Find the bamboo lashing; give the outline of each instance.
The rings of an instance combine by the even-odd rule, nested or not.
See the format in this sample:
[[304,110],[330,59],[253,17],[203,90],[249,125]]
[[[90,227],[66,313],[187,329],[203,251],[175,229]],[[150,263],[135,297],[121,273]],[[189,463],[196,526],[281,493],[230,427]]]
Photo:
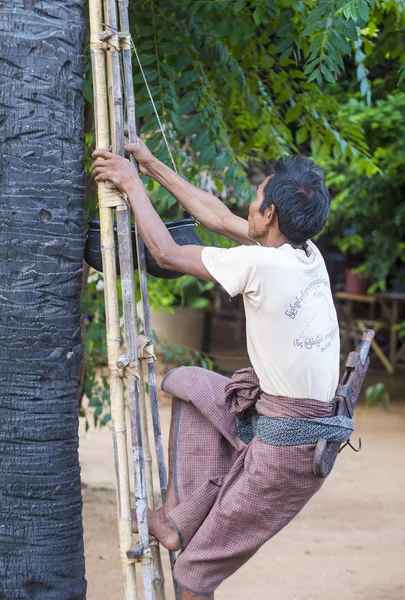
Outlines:
[[[109,372],[113,441],[117,481],[118,528],[125,600],[138,600],[134,559],[127,557],[127,552],[132,549],[132,554],[141,563],[144,600],[165,600],[164,580],[158,545],[154,542],[150,545],[147,517],[147,506],[154,510],[153,486],[142,369],[137,349],[137,320],[133,262],[132,255],[129,206],[124,197],[103,183],[98,183],[98,191],[100,214],[100,229],[103,262]],[[126,34],[118,34],[116,2],[111,0],[89,0],[90,12],[91,46],[97,148],[107,148],[111,145],[114,152],[123,156],[124,146],[122,87],[125,83],[126,109],[131,138],[136,140],[135,115],[132,82],[131,48],[128,27],[128,2],[119,0],[119,9],[121,28]],[[122,377],[127,379],[135,476],[135,501],[138,523],[139,543],[132,548],[131,509],[123,382]],[[154,376],[153,349],[148,348],[147,357],[149,386],[154,377],[152,407],[161,486],[167,486],[157,406],[156,380]],[[124,321],[125,354],[120,355],[121,343],[115,257],[114,222],[114,209],[116,210]],[[138,237],[138,259],[140,267],[144,271],[143,292],[144,311],[150,323],[150,312],[148,304],[144,246]],[[123,61],[124,75],[121,79],[121,54]],[[152,343],[149,334],[147,347]]]

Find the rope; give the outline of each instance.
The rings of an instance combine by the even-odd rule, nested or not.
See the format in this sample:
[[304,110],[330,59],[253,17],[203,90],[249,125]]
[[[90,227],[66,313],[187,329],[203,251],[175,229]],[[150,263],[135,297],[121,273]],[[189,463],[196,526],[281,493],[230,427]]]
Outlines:
[[146,359],[148,362],[156,360],[156,356],[154,352],[154,347],[153,343],[149,340],[147,336],[141,334],[137,336],[137,343],[136,341],[137,349],[137,354],[139,359]]
[[106,31],[104,36],[100,36],[104,40],[116,51],[118,47],[111,40],[113,37],[113,41],[118,40],[119,46],[123,49],[129,49],[131,46],[133,53],[134,53],[138,64],[151,102],[159,127],[161,133],[170,157],[174,171],[178,174],[178,170],[170,147],[164,129],[161,119],[158,112],[142,65],[134,42],[131,34],[123,33],[119,32],[108,24],[102,24],[106,27],[111,30],[112,34]]
[[116,208],[119,210],[121,210],[129,208],[129,203],[126,194],[122,194],[111,182],[107,181],[105,185],[100,188],[99,195],[99,206],[105,208],[107,207],[112,208]]
[[120,372],[121,377],[125,378],[129,381],[139,380],[140,376],[138,370],[137,361],[132,361],[125,356],[126,355],[121,355],[117,362],[117,366]]
[[175,172],[178,173],[177,167],[175,163],[174,158],[169,145],[162,123],[155,104],[153,97],[139,57],[135,44],[131,35],[129,35],[130,40],[132,49],[134,53],[140,69],[147,91],[156,117],[159,125],[160,131],[164,140],[167,149]]

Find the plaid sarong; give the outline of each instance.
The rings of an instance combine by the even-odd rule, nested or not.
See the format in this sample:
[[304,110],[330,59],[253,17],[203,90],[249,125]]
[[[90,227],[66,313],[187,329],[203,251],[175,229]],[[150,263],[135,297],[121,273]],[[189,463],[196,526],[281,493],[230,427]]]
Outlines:
[[260,390],[258,380],[252,368],[237,371],[231,379],[197,367],[181,367],[168,373],[162,383],[162,390],[179,399],[174,432],[173,467],[177,505],[169,514],[169,518],[178,532],[182,550],[175,564],[175,576],[181,586],[193,593],[201,596],[212,594],[221,582],[237,570],[268,540],[283,528],[305,505],[320,488],[325,479],[315,477],[313,470],[314,444],[294,446],[274,446],[265,444],[255,438],[248,446],[238,437],[237,426],[238,416],[254,405],[259,415],[275,418],[324,418],[332,415],[333,403],[307,399],[294,399],[267,395]]

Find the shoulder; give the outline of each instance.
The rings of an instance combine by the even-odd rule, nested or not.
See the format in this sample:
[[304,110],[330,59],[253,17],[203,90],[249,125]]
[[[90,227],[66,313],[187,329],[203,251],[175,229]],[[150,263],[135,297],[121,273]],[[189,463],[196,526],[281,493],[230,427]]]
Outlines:
[[242,245],[237,247],[222,249],[224,248],[209,247],[205,247],[202,254],[207,257],[217,258],[223,260],[234,260],[261,261],[272,260],[272,258],[276,258],[276,249],[254,245]]
[[229,268],[246,272],[260,272],[264,270],[268,271],[269,268],[273,267],[279,263],[276,249],[267,247],[242,245],[237,247],[226,249],[208,247],[203,250],[202,259],[206,267]]
[[305,249],[301,248],[295,248],[289,244],[285,244],[277,249],[280,262],[289,263],[297,265],[301,265],[306,268],[313,268],[325,264],[321,253],[317,247],[312,241],[307,240]]

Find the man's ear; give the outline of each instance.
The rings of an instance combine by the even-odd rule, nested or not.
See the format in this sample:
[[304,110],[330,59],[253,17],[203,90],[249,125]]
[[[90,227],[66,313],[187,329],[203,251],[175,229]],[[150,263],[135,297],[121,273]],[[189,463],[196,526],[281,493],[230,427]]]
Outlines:
[[269,208],[266,210],[265,215],[267,225],[270,225],[274,223],[277,218],[276,208],[274,204],[271,204]]

